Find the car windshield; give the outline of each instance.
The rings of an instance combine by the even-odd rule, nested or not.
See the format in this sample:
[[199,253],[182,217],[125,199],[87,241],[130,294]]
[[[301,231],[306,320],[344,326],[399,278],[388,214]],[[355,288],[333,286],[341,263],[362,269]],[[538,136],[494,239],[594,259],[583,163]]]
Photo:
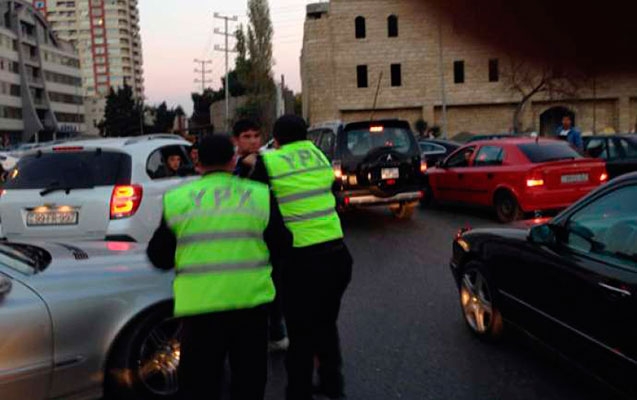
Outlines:
[[400,153],[408,153],[412,147],[412,135],[410,131],[403,128],[392,127],[376,128],[372,128],[348,130],[346,133],[347,137],[347,148],[350,153],[355,156],[364,156],[374,149],[386,147],[391,148]]
[[556,141],[554,142],[547,142],[531,143],[518,145],[519,148],[532,163],[539,163],[563,160],[584,158],[580,154],[567,143]]
[[9,175],[9,179],[5,185],[5,189],[39,189],[60,187],[61,188],[89,188],[103,186],[111,186],[117,184],[126,184],[130,182],[131,168],[131,157],[123,153],[94,151],[38,153],[29,155],[21,159],[15,168]]

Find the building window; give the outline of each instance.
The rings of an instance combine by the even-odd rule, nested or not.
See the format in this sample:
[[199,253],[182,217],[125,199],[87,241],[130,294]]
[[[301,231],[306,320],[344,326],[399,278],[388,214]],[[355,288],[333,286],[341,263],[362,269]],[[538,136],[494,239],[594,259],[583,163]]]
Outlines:
[[498,82],[499,80],[499,63],[498,59],[490,59],[489,62],[489,82]]
[[396,15],[392,15],[388,17],[388,37],[398,37],[398,18]]
[[355,36],[357,39],[361,39],[366,38],[366,22],[364,17],[360,16],[355,19]]
[[465,81],[465,68],[464,61],[455,61],[454,64],[454,83],[458,84],[466,82]]
[[391,67],[391,86],[394,87],[400,87],[402,84],[401,68],[401,64],[392,64]]
[[358,88],[367,88],[368,86],[368,70],[367,65],[361,65],[357,66],[357,84]]

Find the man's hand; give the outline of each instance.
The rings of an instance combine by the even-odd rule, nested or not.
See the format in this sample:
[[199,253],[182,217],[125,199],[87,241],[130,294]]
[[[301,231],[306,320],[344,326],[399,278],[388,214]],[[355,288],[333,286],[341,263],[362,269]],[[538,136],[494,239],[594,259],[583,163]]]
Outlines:
[[258,154],[251,154],[242,159],[242,163],[252,168],[256,165]]

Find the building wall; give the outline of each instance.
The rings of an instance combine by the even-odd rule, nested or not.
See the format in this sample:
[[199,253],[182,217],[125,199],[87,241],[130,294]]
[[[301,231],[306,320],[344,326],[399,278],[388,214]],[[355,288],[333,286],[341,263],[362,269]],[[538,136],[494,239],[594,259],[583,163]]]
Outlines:
[[70,44],[53,35],[50,26],[38,11],[34,9],[28,1],[16,0],[0,0],[0,41],[0,133],[3,145],[9,137],[12,143],[34,140],[47,140],[85,131],[85,112],[81,86],[81,74],[78,54]]
[[117,88],[127,84],[133,88],[133,92],[139,99],[144,97],[143,63],[140,34],[138,0],[119,0],[115,2],[96,0],[65,2],[50,0],[33,0],[51,23],[54,31],[60,38],[70,41],[78,48],[81,58],[84,95],[93,106],[88,115],[89,134],[97,134],[98,130],[93,126],[103,119],[105,102],[101,101],[108,93],[111,87]]
[[[463,131],[479,133],[507,132],[512,129],[515,105],[521,98],[520,94],[511,89],[510,73],[512,62],[510,56],[465,34],[461,27],[448,20],[441,20],[427,3],[410,0],[333,0],[329,3],[320,3],[308,5],[301,62],[304,116],[311,124],[340,119],[350,120],[368,115],[373,106],[379,81],[377,105],[383,116],[411,118],[410,123],[421,117],[431,123],[442,124],[442,85],[444,80],[446,102],[448,106],[448,134],[452,136]],[[619,131],[630,131],[637,121],[637,73],[595,76],[594,82],[590,79],[582,80],[574,98],[568,101],[543,94],[535,96],[522,115],[522,128],[540,131],[540,115],[548,108],[569,103],[576,109],[578,125],[586,132],[600,131],[606,127]],[[401,64],[402,82],[401,87],[390,87],[390,67],[392,63]],[[368,65],[368,88],[357,88],[356,65]],[[390,14],[398,17],[399,35],[393,38],[388,37],[387,18]],[[366,37],[362,39],[355,38],[355,18],[363,15],[366,23]],[[498,59],[500,78],[495,82],[489,82],[489,59]],[[464,83],[454,83],[454,61],[464,61]],[[540,69],[526,60],[525,65]]]

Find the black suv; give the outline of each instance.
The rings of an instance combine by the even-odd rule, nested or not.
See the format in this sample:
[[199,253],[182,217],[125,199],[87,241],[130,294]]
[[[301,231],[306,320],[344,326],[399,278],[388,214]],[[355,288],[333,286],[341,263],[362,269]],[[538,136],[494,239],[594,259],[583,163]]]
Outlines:
[[310,129],[308,137],[325,153],[332,163],[336,179],[335,192],[338,204],[341,209],[359,206],[369,206],[388,205],[397,218],[410,218],[413,214],[415,206],[423,196],[422,192],[426,162],[422,160],[419,147],[408,122],[396,120],[381,120],[343,124],[339,122],[326,124]]

